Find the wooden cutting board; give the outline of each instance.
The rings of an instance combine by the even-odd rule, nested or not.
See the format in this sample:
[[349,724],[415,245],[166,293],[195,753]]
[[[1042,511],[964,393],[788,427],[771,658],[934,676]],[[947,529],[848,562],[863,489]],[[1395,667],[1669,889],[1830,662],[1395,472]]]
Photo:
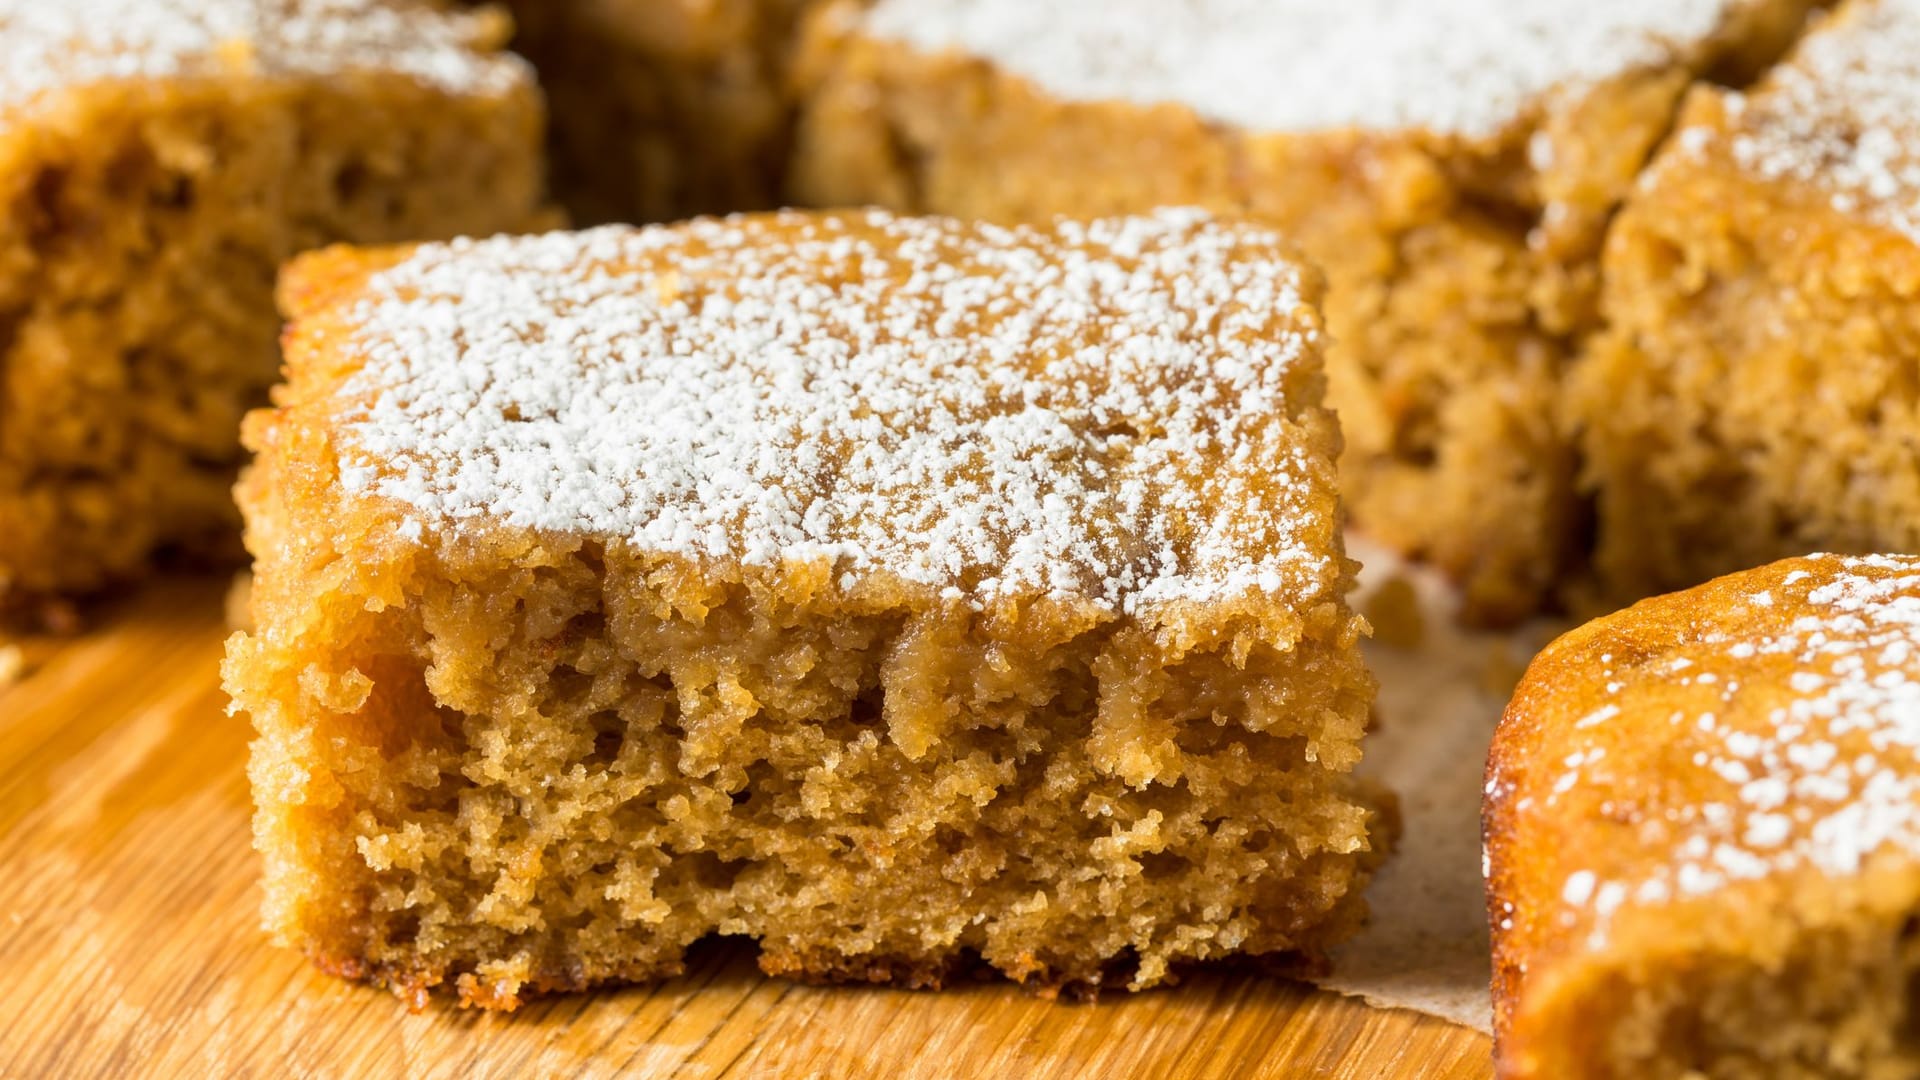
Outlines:
[[227,716],[219,682],[225,582],[202,578],[161,583],[95,614],[93,631],[67,640],[26,640],[27,672],[0,693],[0,1078],[117,1075],[378,1077],[495,1076],[880,1077],[1487,1077],[1489,1044],[1480,1034],[1406,1012],[1381,1011],[1282,981],[1246,975],[1204,974],[1175,989],[1106,997],[1095,1003],[1045,1003],[1004,984],[976,984],[936,994],[871,988],[811,988],[761,978],[745,945],[702,950],[687,977],[657,986],[539,1001],[511,1016],[483,1015],[440,1004],[414,1016],[389,994],[323,977],[296,955],[273,948],[260,933],[245,776],[246,720]]

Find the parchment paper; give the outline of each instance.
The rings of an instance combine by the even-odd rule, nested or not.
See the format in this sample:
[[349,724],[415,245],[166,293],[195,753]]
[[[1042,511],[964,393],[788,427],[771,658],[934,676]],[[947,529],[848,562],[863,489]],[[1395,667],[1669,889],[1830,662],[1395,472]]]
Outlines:
[[1453,625],[1454,592],[1436,574],[1407,564],[1357,536],[1348,536],[1351,554],[1365,564],[1355,606],[1367,612],[1374,593],[1397,577],[1410,583],[1420,599],[1420,642],[1407,648],[1369,641],[1367,657],[1381,684],[1377,730],[1370,738],[1362,770],[1399,794],[1404,830],[1397,851],[1369,888],[1372,922],[1360,936],[1334,952],[1332,974],[1315,981],[1325,989],[1359,997],[1376,1006],[1405,1008],[1490,1032],[1489,947],[1482,887],[1479,813],[1486,749],[1512,686],[1530,656],[1562,627],[1541,622],[1509,634],[1468,633]]

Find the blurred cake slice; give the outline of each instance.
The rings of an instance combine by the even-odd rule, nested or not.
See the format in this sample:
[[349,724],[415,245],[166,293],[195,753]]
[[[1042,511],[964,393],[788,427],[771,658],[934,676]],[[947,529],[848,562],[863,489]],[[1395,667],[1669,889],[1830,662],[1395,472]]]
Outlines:
[[580,224],[663,221],[700,214],[779,207],[797,103],[787,75],[802,16],[823,0],[505,0],[519,27],[512,46],[535,63],[551,103],[555,192]]
[[534,223],[541,208],[543,105],[528,67],[499,51],[511,28],[498,10],[452,13],[420,0],[0,0],[0,606],[95,589],[142,572],[160,551],[238,556],[239,521],[228,494],[241,456],[237,433],[242,412],[263,403],[277,366],[273,281],[281,262],[302,250],[337,241],[385,242],[517,229]]
[[1581,367],[1571,404],[1586,459],[1586,483],[1599,496],[1597,568],[1613,597],[1628,599],[1810,550],[1920,550],[1920,164],[1920,4],[1909,0],[1857,0],[1844,6],[1749,95],[1702,90],[1691,100],[1677,132],[1621,215],[1605,259],[1607,332]]

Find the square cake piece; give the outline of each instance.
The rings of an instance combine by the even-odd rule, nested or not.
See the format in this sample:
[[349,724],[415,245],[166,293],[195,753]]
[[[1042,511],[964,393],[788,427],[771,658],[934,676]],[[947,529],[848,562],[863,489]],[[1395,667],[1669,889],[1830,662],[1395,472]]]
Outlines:
[[1819,555],[1789,559],[1637,604],[1566,634],[1541,653],[1516,692],[1490,750],[1484,810],[1498,1071],[1503,1080],[1743,1080],[1750,1078],[1894,1078],[1920,1075],[1915,993],[1920,984],[1920,557]]
[[1579,369],[1570,409],[1582,432],[1588,484],[1598,495],[1598,568],[1615,597],[1631,598],[1809,550],[1920,550],[1920,4],[1910,0],[1861,0],[1841,8],[1751,95],[1704,91],[1690,101],[1678,133],[1620,216],[1605,258],[1608,331]]
[[159,549],[238,557],[239,521],[228,494],[242,456],[237,435],[242,413],[264,403],[277,366],[274,278],[281,262],[301,250],[340,240],[391,242],[526,227],[541,206],[543,106],[529,68],[499,50],[511,27],[500,11],[449,12],[419,0],[0,0],[0,603],[90,590],[141,571]]
[[258,459],[239,489],[256,563],[255,631],[230,642],[226,686],[258,727],[252,764],[270,927],[330,970],[386,983],[417,1000],[444,983],[479,1006],[512,1008],[522,994],[675,974],[690,943],[713,933],[755,938],[769,973],[930,985],[971,957],[1037,988],[1160,983],[1174,964],[1240,954],[1315,953],[1361,920],[1374,814],[1352,779],[1374,687],[1359,657],[1335,488],[1336,424],[1323,405],[1318,285],[1267,230],[1189,212],[1011,228],[863,212],[771,215],[302,258],[284,278],[288,383],[246,429]]
[[552,139],[556,192],[581,224],[664,221],[698,214],[778,207],[797,104],[786,77],[802,14],[819,0],[506,0],[520,27],[513,46],[536,64],[552,104]]
[[830,10],[814,23],[796,76],[807,98],[795,159],[794,195],[811,204],[864,203],[1012,221],[1191,204],[1250,213],[1282,226],[1329,275],[1330,397],[1348,439],[1342,480],[1357,526],[1400,550],[1425,556],[1464,583],[1470,615],[1499,620],[1533,611],[1583,545],[1584,513],[1574,496],[1571,446],[1556,418],[1563,370],[1595,320],[1598,251],[1608,219],[1669,124],[1685,87],[1701,75],[1741,81],[1780,54],[1805,21],[1809,0],[1370,0],[1333,4],[1318,0],[1057,0],[881,0]]

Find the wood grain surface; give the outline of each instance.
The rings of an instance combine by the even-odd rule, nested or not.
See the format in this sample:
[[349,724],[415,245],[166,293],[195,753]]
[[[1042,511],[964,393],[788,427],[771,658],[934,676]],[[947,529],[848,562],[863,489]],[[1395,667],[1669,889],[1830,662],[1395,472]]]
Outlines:
[[1051,1004],[1001,984],[976,984],[936,994],[871,988],[810,988],[762,978],[746,945],[718,943],[702,950],[687,977],[656,986],[539,1001],[510,1017],[465,1012],[442,1003],[413,1015],[387,993],[331,980],[261,935],[245,776],[246,720],[227,716],[218,680],[225,582],[206,578],[161,583],[94,614],[92,631],[66,640],[26,640],[27,673],[0,697],[0,1077],[111,1076],[436,1077],[440,1076],[935,1077],[1484,1077],[1490,1073],[1487,1041],[1476,1033],[1408,1013],[1377,1010],[1276,979],[1208,973],[1173,989]]

